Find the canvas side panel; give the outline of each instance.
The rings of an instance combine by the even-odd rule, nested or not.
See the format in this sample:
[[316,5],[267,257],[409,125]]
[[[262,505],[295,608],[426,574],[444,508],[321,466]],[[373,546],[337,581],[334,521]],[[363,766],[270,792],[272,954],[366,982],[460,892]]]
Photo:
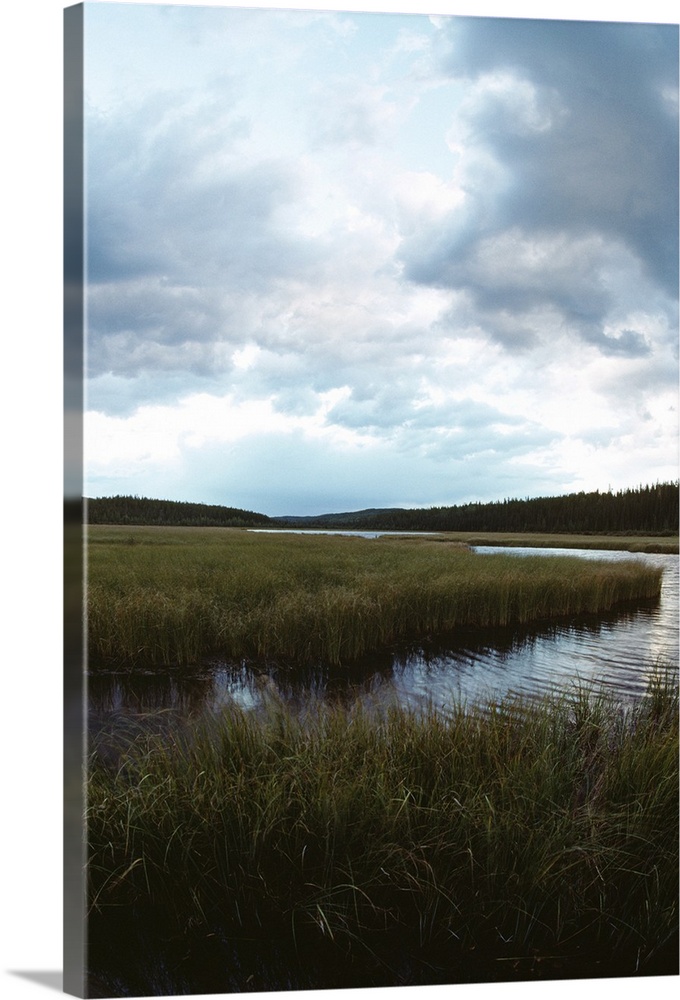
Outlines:
[[84,336],[83,85],[84,6],[80,4],[64,10],[64,403],[64,820],[64,904],[63,908],[64,992],[80,997],[86,996],[86,930],[84,792],[85,725],[86,719],[85,692],[84,598],[85,594],[83,492],[83,376]]

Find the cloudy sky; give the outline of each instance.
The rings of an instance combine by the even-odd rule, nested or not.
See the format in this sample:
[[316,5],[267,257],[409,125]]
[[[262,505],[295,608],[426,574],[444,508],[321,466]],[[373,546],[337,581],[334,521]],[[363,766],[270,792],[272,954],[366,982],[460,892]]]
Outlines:
[[237,506],[270,514],[307,514],[381,506],[425,506],[630,486],[678,477],[678,28],[672,25],[409,14],[85,3],[87,269],[86,495],[132,494]]

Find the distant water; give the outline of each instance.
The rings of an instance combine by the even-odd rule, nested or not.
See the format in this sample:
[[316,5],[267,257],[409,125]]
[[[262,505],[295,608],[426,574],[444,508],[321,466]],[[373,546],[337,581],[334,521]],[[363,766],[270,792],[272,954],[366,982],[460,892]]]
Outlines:
[[626,701],[644,694],[650,674],[660,665],[678,665],[678,629],[679,580],[677,555],[645,554],[592,550],[476,547],[480,555],[498,551],[515,555],[577,555],[585,559],[624,560],[637,559],[664,569],[660,600],[650,601],[603,616],[585,616],[558,623],[544,623],[537,626],[458,630],[454,635],[416,643],[403,643],[348,668],[310,670],[302,681],[291,686],[283,673],[262,674],[243,662],[207,663],[187,676],[184,672],[93,674],[89,679],[90,710],[94,729],[116,723],[127,716],[162,713],[194,717],[215,712],[234,702],[247,710],[255,710],[276,696],[302,708],[312,698],[331,698],[377,705],[391,702],[416,708],[430,705],[443,710],[454,701],[477,702],[510,694],[534,695],[584,684],[601,685],[618,698]]
[[374,531],[345,529],[319,529],[286,527],[277,529],[265,528],[252,528],[246,529],[252,533],[289,534],[322,535],[336,535],[358,537],[373,539],[384,536],[402,536],[406,535],[423,536],[440,534],[436,532],[408,531],[396,531],[378,530]]

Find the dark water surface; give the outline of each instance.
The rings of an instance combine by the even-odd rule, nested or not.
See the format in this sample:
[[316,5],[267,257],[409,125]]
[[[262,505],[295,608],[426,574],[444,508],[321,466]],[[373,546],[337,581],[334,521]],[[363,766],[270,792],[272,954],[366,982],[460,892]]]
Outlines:
[[292,685],[284,671],[271,664],[265,672],[246,663],[213,662],[191,672],[95,673],[88,680],[91,722],[95,730],[140,716],[199,717],[235,703],[247,710],[256,710],[275,697],[303,708],[312,696],[378,705],[394,702],[416,708],[431,705],[441,710],[458,700],[473,703],[513,693],[533,695],[582,684],[603,686],[616,697],[626,701],[644,694],[650,674],[659,666],[678,665],[678,556],[593,550],[477,547],[479,554],[501,551],[521,557],[526,554],[575,555],[588,559],[639,559],[663,568],[661,599],[607,614],[523,627],[459,630],[455,634],[413,643],[402,643],[347,668],[332,671],[320,667]]

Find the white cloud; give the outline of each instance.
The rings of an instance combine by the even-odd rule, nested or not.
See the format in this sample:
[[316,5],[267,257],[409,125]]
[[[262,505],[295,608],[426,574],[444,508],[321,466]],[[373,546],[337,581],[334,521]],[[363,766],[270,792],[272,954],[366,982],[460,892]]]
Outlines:
[[219,444],[231,444],[272,434],[283,435],[298,433],[305,439],[320,440],[330,447],[358,447],[370,441],[368,436],[328,422],[327,415],[351,392],[345,386],[316,395],[314,411],[297,416],[277,410],[275,398],[236,401],[232,395],[219,397],[202,393],[192,395],[178,401],[176,405],[142,406],[129,416],[121,417],[90,410],[85,416],[85,449],[87,469],[92,477],[129,474],[153,466],[177,463],[185,452]]

